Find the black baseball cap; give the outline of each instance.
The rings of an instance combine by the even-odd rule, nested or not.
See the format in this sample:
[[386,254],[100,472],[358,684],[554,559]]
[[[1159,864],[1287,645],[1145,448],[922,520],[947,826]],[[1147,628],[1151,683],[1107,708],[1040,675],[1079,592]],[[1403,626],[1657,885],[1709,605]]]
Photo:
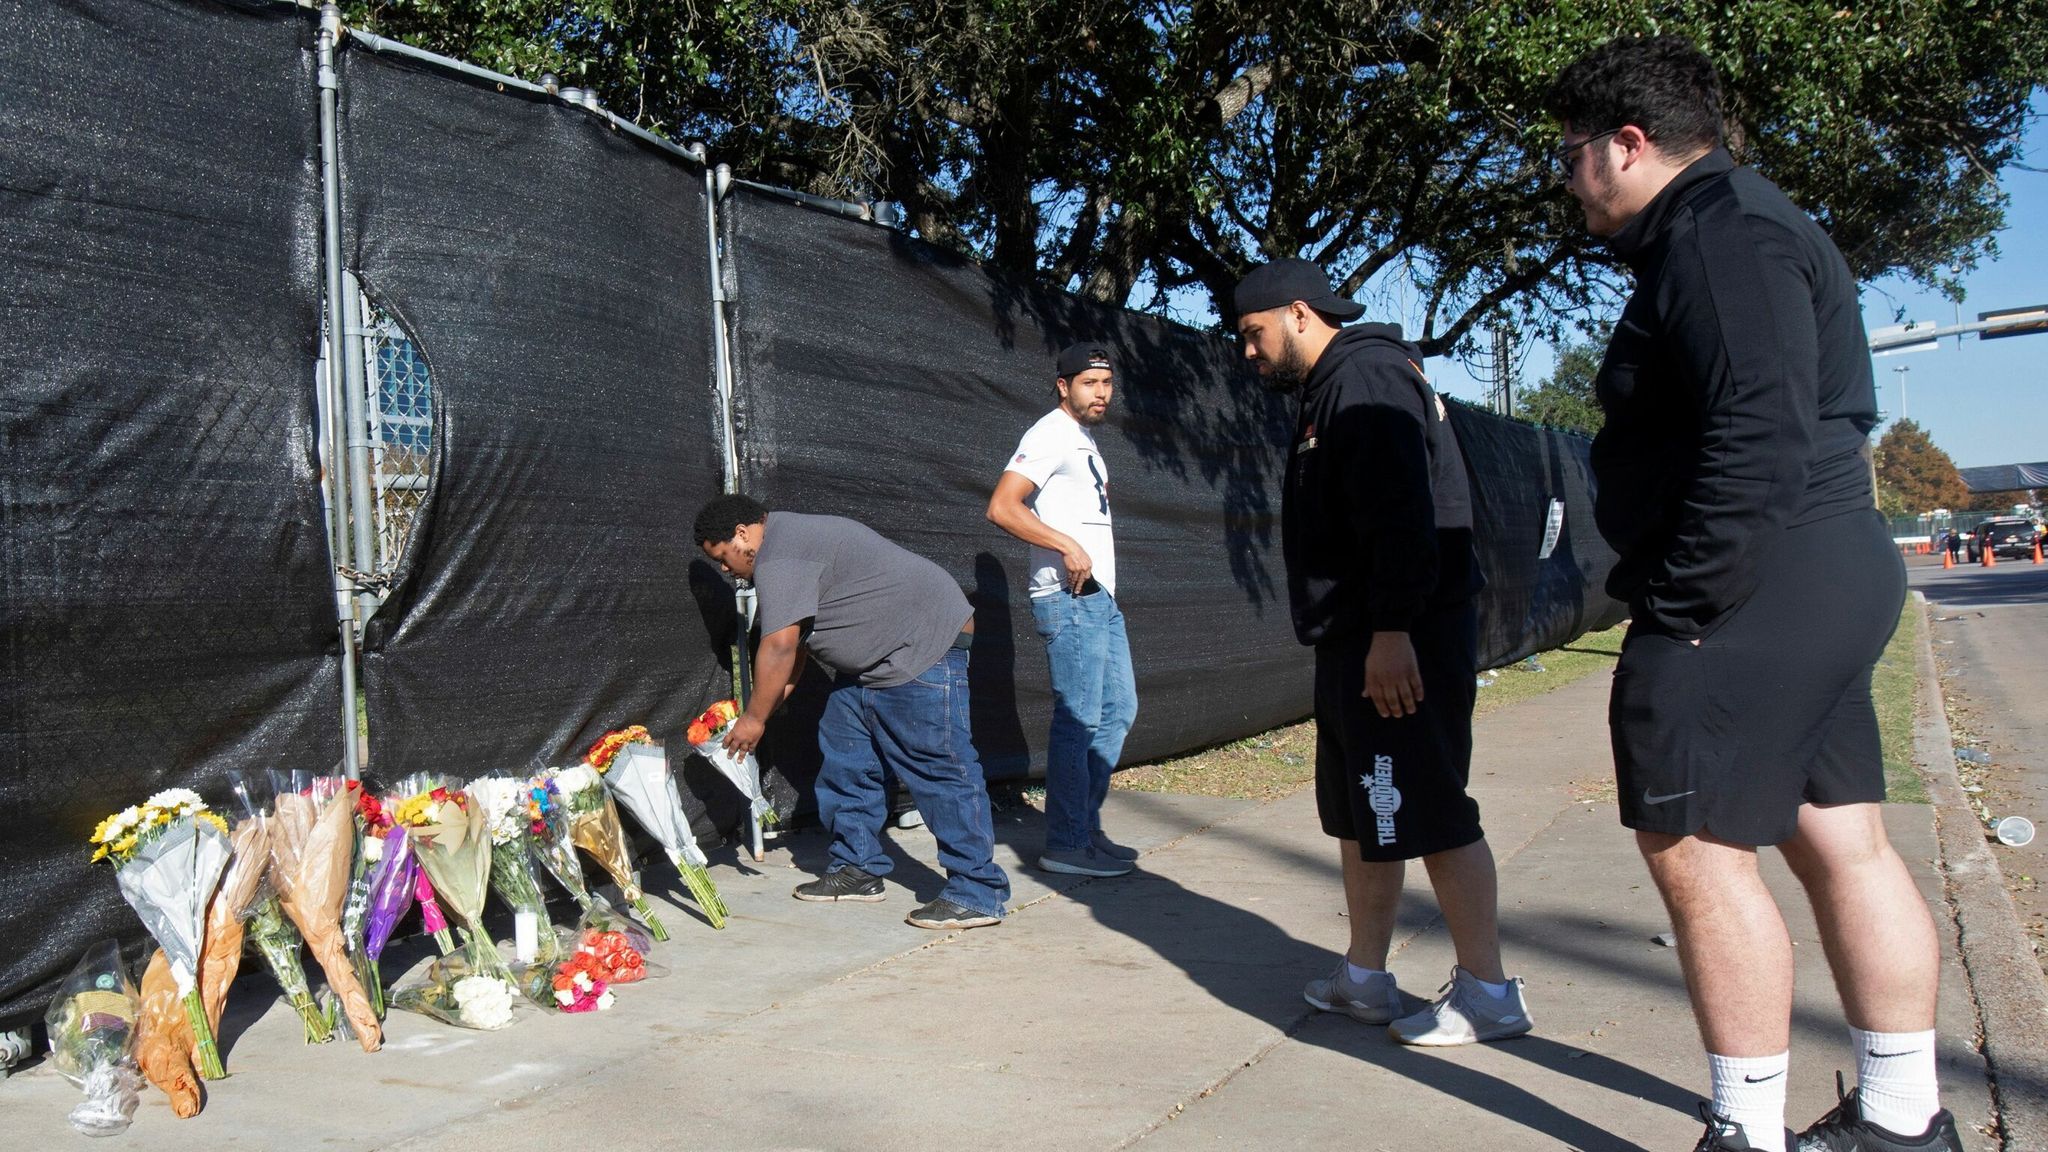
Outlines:
[[1095,341],[1083,341],[1069,345],[1060,352],[1056,361],[1056,378],[1069,379],[1092,369],[1114,370],[1112,357],[1107,344]]
[[1233,296],[1239,315],[1284,307],[1297,300],[1341,322],[1353,321],[1363,314],[1365,306],[1334,294],[1324,271],[1314,263],[1301,258],[1288,258],[1270,262],[1252,270],[1238,285]]

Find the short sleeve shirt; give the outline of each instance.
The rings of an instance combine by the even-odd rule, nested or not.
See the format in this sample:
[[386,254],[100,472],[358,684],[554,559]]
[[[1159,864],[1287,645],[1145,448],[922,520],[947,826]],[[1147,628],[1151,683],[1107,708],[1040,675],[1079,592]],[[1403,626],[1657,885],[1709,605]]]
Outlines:
[[812,655],[833,671],[856,676],[866,687],[885,688],[906,684],[944,657],[973,614],[959,584],[935,563],[900,546],[854,520],[833,516],[770,512],[766,521],[754,571],[761,631],[766,635],[812,619],[807,645]]
[[[1004,470],[1021,474],[1038,489],[1028,504],[1043,523],[1073,538],[1092,559],[1094,580],[1114,595],[1116,573],[1107,470],[1091,433],[1062,408],[1055,408],[1026,432]],[[1059,553],[1034,545],[1031,549],[1030,595],[1035,599],[1058,593],[1066,582],[1067,571]]]

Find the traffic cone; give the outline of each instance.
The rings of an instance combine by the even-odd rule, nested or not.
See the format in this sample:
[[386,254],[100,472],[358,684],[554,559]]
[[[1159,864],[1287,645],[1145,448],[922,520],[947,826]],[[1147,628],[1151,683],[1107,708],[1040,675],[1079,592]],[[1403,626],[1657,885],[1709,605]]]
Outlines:
[[1953,569],[1955,565],[1953,553],[1952,555],[1945,547],[1942,551],[1943,562],[1942,565],[1944,569]]
[[2034,541],[2034,545],[2032,559],[2032,564],[2041,565],[2044,561],[2041,539],[2037,536]]
[[1986,568],[1995,566],[1995,548],[1990,541],[1986,540],[1980,547],[1980,560],[1981,566]]

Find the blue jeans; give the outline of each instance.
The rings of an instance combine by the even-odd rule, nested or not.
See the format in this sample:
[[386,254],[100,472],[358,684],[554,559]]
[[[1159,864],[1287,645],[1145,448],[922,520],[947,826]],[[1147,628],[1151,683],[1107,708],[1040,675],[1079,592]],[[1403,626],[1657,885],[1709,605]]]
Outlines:
[[1100,811],[1127,735],[1138,713],[1135,680],[1123,614],[1111,593],[1101,590],[1076,597],[1063,590],[1031,601],[1037,631],[1046,644],[1054,702],[1048,745],[1046,781],[1046,848],[1064,852],[1086,847],[1100,827]]
[[955,649],[914,680],[892,688],[867,688],[848,675],[839,678],[829,695],[818,727],[823,763],[815,786],[820,818],[832,834],[832,872],[850,864],[874,876],[887,876],[895,864],[882,848],[880,836],[887,812],[884,767],[903,782],[938,843],[939,859],[949,878],[940,896],[978,913],[1002,917],[1009,892],[1008,877],[993,860],[992,817],[982,769],[970,739],[967,652]]

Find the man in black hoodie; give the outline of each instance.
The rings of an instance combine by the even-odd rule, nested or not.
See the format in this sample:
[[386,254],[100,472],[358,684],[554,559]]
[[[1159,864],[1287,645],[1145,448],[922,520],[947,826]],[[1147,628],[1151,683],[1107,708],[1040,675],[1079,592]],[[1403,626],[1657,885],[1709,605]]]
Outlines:
[[1793,963],[1787,928],[1758,871],[1757,846],[1777,845],[1810,897],[1856,1050],[1859,1087],[1797,1140],[1799,1150],[1894,1152],[1962,1148],[1952,1117],[1938,1106],[1934,1030],[1939,953],[1927,905],[1884,832],[1882,755],[1870,691],[1872,669],[1900,617],[1905,573],[1874,503],[1867,445],[1877,406],[1854,276],[1826,233],[1764,177],[1735,163],[1722,145],[1721,92],[1712,62],[1684,39],[1621,37],[1566,68],[1545,101],[1564,132],[1555,157],[1590,229],[1637,278],[1595,383],[1607,420],[1593,447],[1598,527],[1620,556],[1607,586],[1632,609],[1609,710],[1622,820],[1631,827],[1674,922],[1684,975],[1709,1056],[1714,1102],[1698,1152],[1783,1149]]
[[[1477,639],[1476,593],[1483,584],[1472,542],[1470,501],[1463,460],[1440,403],[1418,367],[1420,354],[1393,324],[1341,327],[1364,309],[1334,294],[1321,268],[1290,258],[1255,268],[1234,293],[1244,353],[1273,387],[1300,392],[1298,430],[1286,464],[1282,540],[1297,639],[1315,648],[1316,782],[1319,817],[1326,833],[1338,839],[1351,934],[1349,949],[1332,974],[1309,982],[1304,997],[1317,1008],[1382,1025],[1401,1043],[1437,1046],[1503,1039],[1531,1029],[1520,980],[1505,976],[1498,948],[1496,871],[1468,785]],[[1423,860],[1454,943],[1458,963],[1440,998],[1421,1012],[1401,1018],[1395,978],[1385,970],[1406,861]]]

